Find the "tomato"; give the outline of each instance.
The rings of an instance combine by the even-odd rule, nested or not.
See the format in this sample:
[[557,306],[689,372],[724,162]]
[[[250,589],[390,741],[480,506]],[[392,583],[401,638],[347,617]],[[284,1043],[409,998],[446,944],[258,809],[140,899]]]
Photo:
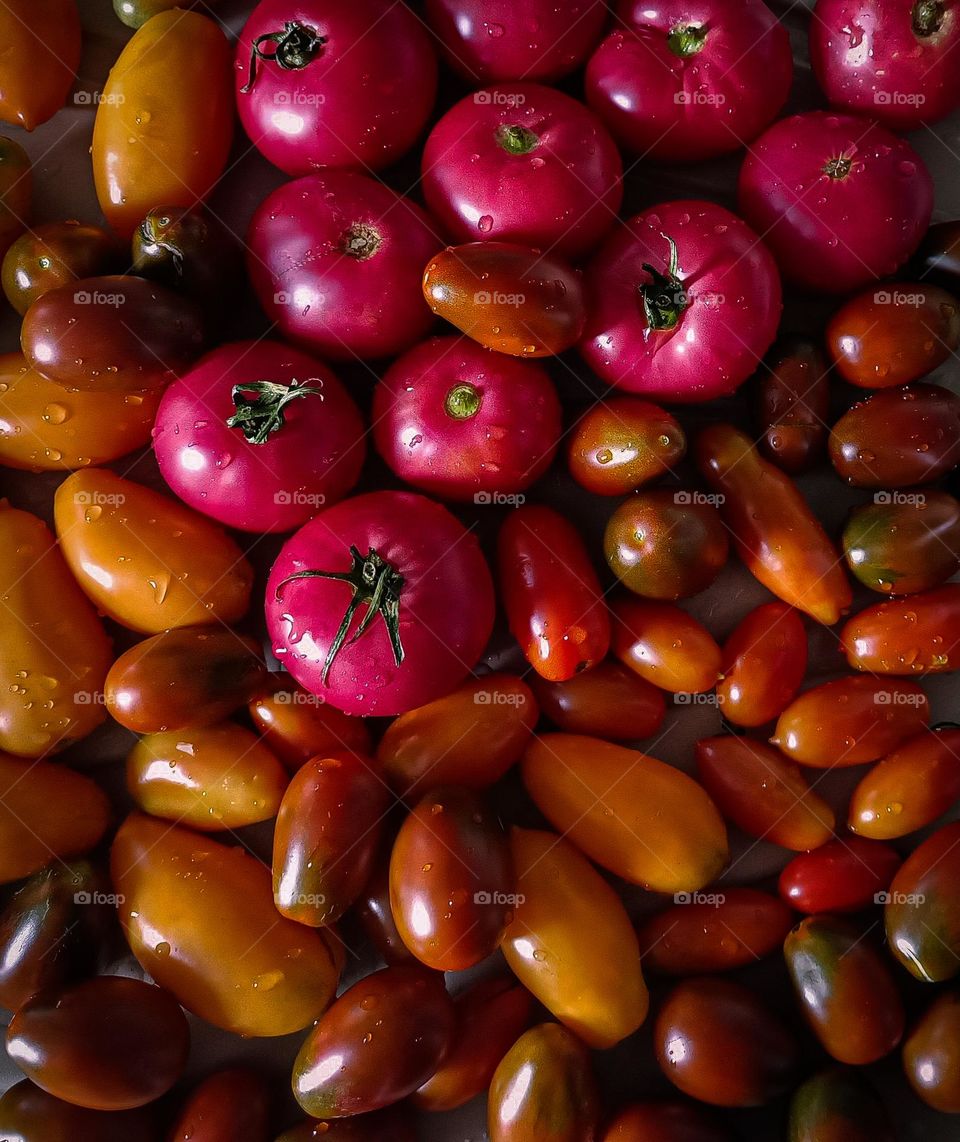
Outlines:
[[81,279],[46,291],[27,310],[21,330],[21,348],[34,369],[61,385],[87,391],[134,393],[155,388],[169,381],[203,349],[203,329],[196,306],[172,292],[133,276],[110,275]]
[[654,1044],[658,1063],[665,1076],[684,1093],[713,1105],[733,1107],[760,1106],[786,1091],[796,1079],[800,1051],[792,1034],[757,995],[740,984],[725,979],[705,977],[682,981],[671,991],[661,1007],[654,1028]]
[[410,1095],[435,1073],[452,1045],[455,1023],[454,1007],[445,990],[442,976],[418,966],[397,966],[381,969],[352,985],[319,1020],[303,1044],[293,1066],[293,1092],[300,1106],[308,1113],[321,1118],[338,1118],[380,1109]]
[[895,1142],[887,1113],[869,1083],[853,1070],[836,1068],[815,1075],[797,1088],[792,1098],[789,1111],[788,1142]]
[[0,1099],[0,1128],[12,1142],[129,1142],[134,1137],[140,1142],[156,1142],[161,1136],[153,1111],[139,1110],[116,1112],[99,1112],[71,1105],[48,1094],[26,1079],[9,1088]]
[[848,828],[861,836],[880,840],[895,839],[931,824],[960,800],[960,729],[946,727],[925,730],[910,738],[878,762],[861,780],[851,796],[848,820]]
[[781,871],[778,888],[781,896],[793,909],[807,914],[856,912],[878,902],[902,862],[899,854],[889,846],[857,837],[845,837],[833,840],[814,851],[797,856]]
[[920,280],[937,284],[954,291],[960,286],[960,229],[956,220],[931,225],[914,259],[913,266],[916,277]]
[[75,0],[47,0],[38,6],[33,0],[6,0],[0,11],[0,40],[6,47],[0,78],[0,120],[31,130],[48,120],[63,107],[77,74],[81,51],[81,29],[79,11]]
[[57,490],[54,503],[57,532],[64,558],[85,592],[104,613],[134,630],[152,635],[174,627],[233,622],[246,613],[252,584],[253,570],[234,541],[202,516],[156,492],[103,469],[89,469],[66,478]]
[[130,39],[113,66],[98,102],[92,145],[93,170],[99,204],[110,226],[123,238],[128,239],[153,207],[193,206],[208,195],[223,171],[230,149],[233,127],[233,101],[230,90],[230,47],[218,24],[202,14],[174,9],[151,17]]
[[99,698],[113,654],[109,640],[93,608],[78,587],[47,525],[36,516],[11,508],[0,501],[0,598],[3,602],[4,621],[0,629],[0,749],[30,758],[65,748],[88,735],[105,719]]
[[762,365],[757,377],[755,393],[757,425],[762,432],[758,447],[765,457],[790,474],[797,474],[813,467],[825,451],[828,432],[830,386],[828,369],[822,352],[816,343],[804,337],[784,336],[778,338]]
[[377,863],[354,908],[354,914],[364,935],[380,956],[388,965],[416,962],[415,958],[403,942],[392,913],[389,888],[389,868],[390,846],[385,846],[377,858]]
[[738,150],[756,138],[777,116],[787,99],[793,79],[793,62],[788,32],[762,0],[700,0],[681,9],[669,3],[651,3],[647,0],[621,0],[616,7],[620,25],[602,43],[587,63],[586,99],[607,124],[621,146],[644,158],[665,162],[696,162]]
[[448,233],[460,241],[508,241],[536,247],[575,261],[589,252],[613,225],[622,201],[622,163],[615,144],[599,120],[579,102],[561,92],[532,83],[502,83],[462,98],[436,123],[426,141],[422,157],[422,190],[428,206]]
[[438,1070],[412,1097],[412,1101],[419,1109],[435,1112],[455,1109],[488,1089],[498,1064],[529,1023],[533,1000],[525,989],[503,975],[481,979],[455,998],[456,1027],[452,1047]]
[[490,1087],[487,1110],[487,1126],[490,1142],[586,1142],[595,1138],[600,1115],[599,1097],[587,1050],[571,1032],[556,1024],[544,1023],[531,1028],[518,1039],[497,1068]]
[[513,509],[501,528],[498,543],[499,586],[510,629],[534,670],[550,682],[564,681],[603,660],[610,646],[610,620],[597,577],[580,534],[570,522],[554,509],[532,504]]
[[725,971],[752,964],[779,949],[793,922],[790,909],[774,896],[749,888],[725,888],[711,897],[682,900],[655,914],[640,926],[638,934],[645,967],[662,974],[681,976]]
[[370,734],[363,722],[325,704],[322,699],[299,687],[284,675],[274,675],[269,688],[248,702],[248,712],[255,727],[273,753],[293,771],[317,755],[343,752],[365,754],[371,751]]
[[852,592],[837,551],[792,479],[758,452],[746,434],[727,424],[715,424],[701,432],[696,444],[696,460],[701,473],[720,497],[720,512],[731,533],[735,551],[748,570],[772,593],[825,625],[835,624],[851,603]]
[[695,747],[698,777],[725,817],[749,835],[798,851],[814,849],[828,841],[833,833],[835,818],[832,808],[809,787],[798,766],[764,743],[735,735],[725,735],[700,740]]
[[610,1124],[603,1136],[603,1142],[729,1142],[730,1135],[722,1128],[704,1115],[702,1111],[692,1104],[676,1102],[645,1102],[633,1104],[622,1110]]
[[332,371],[307,355],[273,340],[235,342],[215,349],[165,391],[158,412],[152,442],[161,473],[175,494],[196,510],[238,530],[260,532],[290,531],[347,494],[357,482],[365,455],[364,424],[357,406]]
[[960,637],[960,584],[947,584],[936,589],[901,599],[876,604],[860,612],[847,621],[840,633],[841,642],[849,664],[855,669],[883,675],[904,675],[942,673],[960,669],[960,661],[952,655]]
[[546,818],[590,858],[630,882],[661,893],[694,892],[712,881],[722,870],[728,859],[727,833],[719,812],[704,788],[680,770],[642,753],[596,739],[567,734],[545,734],[533,741],[522,762],[523,780],[529,794]]
[[699,200],[680,200],[661,204],[627,220],[608,237],[587,268],[585,280],[589,317],[579,349],[588,366],[609,385],[664,401],[699,402],[733,393],[754,371],[775,338],[782,306],[781,285],[774,261],[756,234],[741,220],[721,206]]
[[960,105],[960,81],[952,52],[960,42],[960,25],[954,6],[933,0],[900,0],[894,4],[877,0],[819,0],[816,19],[810,23],[810,54],[814,72],[830,103],[836,107],[861,113],[901,133],[943,118]]
[[278,1136],[275,1142],[417,1142],[417,1137],[412,1120],[403,1103],[396,1107],[343,1119],[321,1120],[309,1119]]
[[[32,172],[30,159],[22,147],[10,138],[0,135],[0,256],[4,256],[11,245],[30,223],[32,211]],[[9,6],[0,13],[0,18],[10,12]]]
[[493,673],[470,679],[449,694],[399,716],[386,730],[377,748],[377,760],[391,786],[403,797],[419,796],[432,785],[455,785],[479,790],[496,783],[521,755],[538,720],[539,708],[530,687],[522,680],[507,674]]
[[659,730],[665,715],[665,702],[662,691],[618,662],[608,659],[589,669],[563,682],[549,682],[536,676],[531,678],[531,684],[542,712],[557,728],[566,732],[615,740],[631,741],[651,737]]
[[394,715],[422,705],[453,690],[478,660],[491,633],[494,615],[493,585],[477,542],[446,509],[416,494],[386,491],[352,498],[322,512],[286,542],[271,570],[266,593],[266,623],[275,654],[300,684],[348,714]]
[[275,904],[282,915],[312,927],[333,924],[360,895],[371,874],[379,846],[383,819],[390,803],[389,792],[370,761],[356,754],[340,753],[330,757],[319,756],[305,763],[294,775],[280,805],[273,842],[273,887]]
[[887,943],[894,957],[914,976],[923,982],[934,983],[952,979],[960,972],[960,912],[957,907],[956,886],[960,877],[960,823],[954,822],[939,829],[918,846],[905,861],[891,883],[884,908]]
[[619,597],[613,604],[611,610],[613,621],[612,650],[614,655],[642,678],[667,691],[675,693],[700,693],[712,689],[720,677],[721,651],[712,636],[703,625],[682,609],[670,603],[656,602],[629,597]]
[[808,290],[837,294],[850,293],[878,278],[892,275],[914,253],[930,222],[933,204],[933,182],[923,161],[908,143],[880,126],[853,115],[814,111],[784,119],[770,127],[751,147],[739,177],[739,211],[769,245],[785,278]]
[[578,342],[586,317],[584,294],[579,272],[555,255],[508,242],[489,241],[449,247],[429,260],[422,278],[423,295],[432,311],[486,348],[510,355],[529,358],[557,355]]
[[393,163],[417,141],[433,108],[437,81],[437,60],[419,19],[403,5],[391,5],[385,0],[263,0],[252,10],[236,45],[234,76],[239,117],[251,141],[268,160],[291,175],[303,175],[318,167],[352,167],[376,170]]
[[[114,12],[121,21],[129,27],[136,29],[140,27],[156,14],[167,11],[172,8],[191,8],[197,5],[194,0],[178,3],[173,0],[113,0]],[[208,3],[204,0],[204,7],[211,8],[216,6],[217,0]]]
[[853,486],[867,488],[903,487],[934,482],[960,464],[960,397],[939,385],[921,384],[880,392],[854,406],[834,424],[829,441],[830,459],[839,476]]
[[446,63],[472,85],[500,80],[554,81],[574,70],[583,63],[600,37],[607,17],[606,5],[600,0],[569,0],[561,7],[549,0],[427,0],[426,15]]
[[2,275],[3,292],[15,310],[23,316],[37,298],[51,289],[71,284],[78,280],[109,272],[118,261],[118,251],[113,238],[99,226],[82,224],[74,220],[48,223],[33,228],[16,239],[3,256]]
[[805,676],[808,658],[807,636],[800,614],[787,604],[776,602],[762,605],[749,612],[734,629],[722,646],[721,680],[717,684],[717,699],[726,720],[736,725],[758,727],[776,718],[795,697]]
[[[514,828],[510,839],[517,876],[517,903],[500,947],[513,973],[543,1006],[593,1048],[608,1048],[632,1034],[645,1020],[649,1005],[637,938],[620,898],[571,842],[550,832]],[[582,939],[585,932],[590,932],[590,941]]]
[[637,493],[619,506],[608,521],[604,538],[605,555],[611,570],[632,592],[648,598],[673,600],[697,594],[711,585],[726,563],[729,551],[727,531],[715,507],[694,497],[691,493],[661,489]]
[[784,945],[784,955],[798,1002],[809,1025],[827,1053],[840,1062],[852,1065],[863,1065],[874,1062],[890,1053],[899,1043],[904,1031],[905,1016],[901,1000],[887,963],[859,930],[846,920],[827,915],[805,917],[789,934]]
[[908,1081],[918,1097],[929,1106],[943,1113],[960,1114],[960,994],[949,991],[936,998],[923,1014],[906,1039],[903,1046],[903,1064]]
[[141,738],[127,757],[126,770],[127,789],[135,803],[146,812],[203,831],[230,830],[272,819],[277,813],[288,781],[285,769],[256,736],[241,726],[229,722],[216,725],[151,733]]
[[142,1106],[165,1093],[174,1085],[186,1065],[190,1036],[187,1021],[179,1005],[169,992],[137,979],[107,975],[32,998],[17,1011],[7,1029],[6,1044],[8,1054],[26,1075],[44,1090],[74,1104],[97,1110],[122,1110]]
[[263,1077],[255,1071],[240,1066],[213,1072],[195,1087],[179,1110],[169,1134],[169,1142],[225,1142],[228,1138],[236,1142],[267,1142],[270,1135],[269,1127],[270,1093]]
[[631,397],[609,397],[591,407],[577,423],[568,437],[567,458],[571,475],[583,487],[597,495],[624,495],[670,471],[685,456],[687,444],[683,428],[670,413],[650,402]]
[[442,247],[431,219],[414,202],[399,196],[382,183],[350,171],[328,171],[285,183],[266,197],[254,213],[247,236],[247,268],[261,306],[280,334],[327,359],[346,360],[394,355],[408,349],[428,333],[434,320],[417,287],[424,263]]

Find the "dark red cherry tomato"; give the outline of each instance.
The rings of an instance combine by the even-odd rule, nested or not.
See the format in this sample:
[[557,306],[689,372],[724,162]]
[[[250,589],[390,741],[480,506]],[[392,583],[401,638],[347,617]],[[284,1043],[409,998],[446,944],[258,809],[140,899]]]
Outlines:
[[919,1098],[930,1107],[943,1113],[960,1114],[960,994],[954,991],[941,994],[929,1006],[904,1042],[903,1049],[903,1065],[909,1083]]
[[270,1098],[266,1080],[257,1072],[241,1066],[215,1071],[195,1087],[179,1110],[168,1136],[168,1142],[228,1142],[268,1142]]
[[686,454],[687,442],[682,427],[671,414],[653,403],[631,397],[612,397],[595,404],[580,420],[568,437],[567,456],[570,473],[579,484],[597,495],[624,495],[663,475],[675,466]]
[[849,663],[855,669],[883,675],[905,675],[943,673],[960,669],[960,655],[956,652],[960,638],[960,584],[948,584],[936,589],[902,599],[875,604],[849,619],[840,632],[841,642]]
[[661,690],[618,662],[608,659],[566,681],[550,682],[535,675],[530,680],[542,713],[560,729],[568,733],[599,737],[616,741],[632,741],[650,737],[659,730],[665,715],[665,700]]
[[117,244],[108,232],[97,226],[71,221],[45,223],[27,231],[10,246],[3,258],[2,273],[3,292],[10,303],[19,314],[24,315],[35,300],[50,289],[108,272],[119,261]]
[[644,1102],[634,1104],[621,1111],[609,1125],[602,1137],[602,1142],[730,1142],[730,1134],[692,1103],[668,1102]]
[[49,0],[38,6],[31,0],[7,0],[0,11],[0,39],[6,46],[0,89],[0,120],[31,130],[48,120],[63,107],[76,77],[81,55],[81,25],[77,0]]
[[611,646],[614,656],[645,680],[666,691],[687,694],[704,692],[713,688],[720,677],[721,651],[712,635],[699,621],[676,605],[623,595],[614,601],[611,608],[613,623]]
[[723,644],[721,668],[722,677],[717,684],[717,697],[725,718],[736,725],[755,727],[763,725],[777,717],[795,697],[806,674],[808,651],[806,631],[798,611],[784,603],[777,602],[759,606],[745,616]]
[[370,943],[388,965],[418,962],[402,940],[391,910],[389,884],[389,861],[392,845],[384,845],[378,855],[376,866],[354,907],[354,914],[359,926]]
[[825,451],[829,428],[829,375],[825,359],[818,345],[806,337],[784,336],[777,340],[761,366],[756,383],[756,419],[763,434],[758,445],[764,456],[788,473],[797,474],[811,468]]
[[789,1112],[789,1142],[896,1142],[890,1127],[888,1114],[869,1083],[855,1070],[848,1068],[836,1068],[815,1075],[799,1087],[792,1097]]
[[857,837],[845,837],[832,841],[813,851],[796,856],[782,871],[779,880],[779,894],[794,910],[808,914],[859,911],[877,902],[878,895],[884,893],[901,863],[900,855],[890,846]]
[[13,1142],[132,1142],[156,1142],[161,1137],[159,1124],[152,1109],[106,1112],[90,1110],[65,1102],[45,1092],[28,1080],[24,1080],[10,1087],[0,1099],[0,1131]]
[[269,687],[248,703],[248,712],[255,727],[273,753],[291,770],[295,770],[317,755],[344,752],[370,754],[372,744],[368,729],[362,719],[344,714],[293,682],[288,675],[273,675]]

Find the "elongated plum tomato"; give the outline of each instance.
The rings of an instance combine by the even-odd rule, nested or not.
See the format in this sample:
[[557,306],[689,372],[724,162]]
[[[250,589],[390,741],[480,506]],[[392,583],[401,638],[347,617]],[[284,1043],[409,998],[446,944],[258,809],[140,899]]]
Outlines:
[[348,716],[291,681],[288,675],[272,675],[270,683],[248,703],[248,713],[255,727],[271,750],[290,770],[295,771],[309,760],[321,754],[357,753],[366,754],[371,751],[371,738],[365,723],[361,719]]
[[939,995],[926,1010],[905,1041],[903,1049],[903,1062],[907,1078],[917,1096],[934,1109],[945,1113],[960,1114],[960,995],[955,991]]
[[960,668],[960,584],[951,583],[907,598],[878,603],[860,612],[847,621],[839,634],[850,667],[877,675],[912,675],[954,672]]
[[692,615],[672,603],[642,599],[625,594],[615,599],[611,608],[613,623],[611,646],[614,656],[643,679],[663,690],[674,693],[700,693],[713,689],[720,677],[721,651],[710,632]]
[[158,410],[152,442],[160,471],[170,488],[191,507],[239,531],[284,532],[302,525],[323,506],[330,506],[350,491],[359,476],[365,454],[363,420],[354,402],[333,372],[306,354],[275,341],[239,342],[217,348],[166,390]]
[[730,394],[754,372],[775,338],[782,305],[780,280],[773,258],[750,226],[722,207],[705,201],[683,200],[661,204],[629,219],[611,234],[586,269],[585,282],[589,317],[578,349],[589,366],[609,385],[664,401],[699,402]]
[[191,206],[207,196],[222,173],[230,148],[233,129],[229,44],[217,23],[202,14],[177,10],[160,13],[135,32],[113,66],[97,107],[92,152],[94,176],[99,204],[110,226],[123,238],[129,238],[146,214],[156,206]]
[[941,119],[960,105],[960,78],[954,53],[960,43],[960,19],[954,5],[933,0],[853,0],[818,0],[815,19],[810,21],[810,55],[815,74],[831,105],[876,120],[901,133]]
[[618,0],[618,26],[593,53],[586,70],[586,97],[622,146],[644,158],[668,162],[695,162],[739,150],[753,140],[776,118],[787,99],[793,78],[793,59],[787,30],[762,0],[701,0],[685,6],[647,0]]
[[0,120],[31,130],[49,119],[63,107],[76,76],[81,54],[81,24],[76,0],[50,0],[37,6],[33,0],[8,0],[0,9],[0,40],[7,48],[0,99]]
[[799,612],[784,603],[776,602],[760,606],[744,617],[725,642],[722,649],[721,678],[716,688],[725,719],[737,725],[752,727],[761,726],[777,717],[796,695],[805,676],[808,659],[807,635]]
[[901,863],[900,855],[891,846],[857,837],[844,837],[830,842],[813,851],[798,855],[781,872],[778,885],[780,896],[792,909],[809,914],[821,913],[858,912],[877,902],[878,894],[885,892]]
[[613,225],[622,200],[622,163],[615,145],[600,121],[579,102],[558,91],[531,83],[512,83],[468,95],[447,112],[433,128],[422,151],[423,191],[428,206],[449,234],[462,241],[502,240],[530,245],[574,260],[588,253]]
[[253,287],[264,310],[280,334],[325,358],[336,360],[390,356],[408,349],[427,333],[434,320],[417,287],[424,263],[442,247],[431,219],[417,205],[373,179],[348,171],[328,171],[287,182],[269,194],[255,211],[247,234],[247,265]]
[[237,43],[234,70],[237,106],[245,131],[264,157],[289,174],[301,175],[320,167],[350,167],[377,170],[395,161],[416,142],[433,108],[437,79],[437,60],[420,19],[404,5],[375,0],[261,0],[248,19]]
[[811,468],[824,454],[829,428],[829,372],[823,353],[816,342],[805,337],[780,336],[765,359],[757,376],[755,391],[756,423],[763,434],[758,446],[766,458],[790,474],[797,474]]
[[671,414],[657,405],[635,397],[613,397],[597,403],[583,415],[568,437],[567,456],[570,474],[583,487],[597,495],[624,495],[668,472],[684,457],[687,447],[686,437],[681,426]]
[[83,739],[102,722],[106,713],[99,699],[113,654],[110,642],[90,602],[79,589],[47,525],[32,514],[9,507],[5,501],[0,506],[0,596],[3,600],[4,619],[0,627],[0,748],[25,757],[39,757]]
[[275,655],[302,686],[349,714],[396,715],[439,697],[455,688],[478,660],[491,633],[494,615],[493,583],[476,539],[444,508],[419,495],[397,492],[377,492],[349,499],[315,517],[286,542],[271,570],[266,593],[266,620]]
[[497,496],[519,494],[543,474],[550,465],[561,437],[561,409],[552,380],[542,367],[491,352],[465,337],[435,337],[408,351],[386,371],[375,390],[372,417],[374,438],[378,451],[398,477],[428,493],[444,499],[489,503]]
[[550,682],[537,676],[531,678],[531,685],[544,715],[562,731],[613,740],[632,741],[652,736],[659,730],[665,715],[665,699],[661,690],[620,663],[608,659],[564,681]]
[[229,1067],[210,1074],[196,1085],[179,1108],[169,1135],[171,1142],[219,1142],[228,1138],[238,1142],[265,1142],[270,1136],[272,1092],[264,1075],[247,1067]]
[[32,1138],[55,1139],[68,1139],[72,1142],[127,1142],[135,1137],[139,1142],[158,1142],[161,1136],[159,1124],[151,1107],[135,1110],[102,1112],[76,1106],[56,1098],[26,1079],[9,1088],[0,1099],[0,1128],[12,1139],[22,1142]]
[[903,140],[884,128],[858,116],[814,111],[779,121],[756,141],[743,164],[739,181],[740,212],[764,238],[786,278],[808,290],[847,294],[879,277],[892,275],[916,250],[930,222],[933,204],[933,182],[920,156]]
[[97,226],[71,221],[45,223],[30,230],[17,239],[3,257],[2,276],[3,293],[21,316],[38,297],[52,288],[71,283],[76,280],[106,273],[118,262],[119,249],[110,233]]
[[854,1069],[836,1067],[819,1073],[798,1087],[791,1099],[789,1111],[788,1142],[895,1142],[887,1110],[878,1097],[872,1085]]

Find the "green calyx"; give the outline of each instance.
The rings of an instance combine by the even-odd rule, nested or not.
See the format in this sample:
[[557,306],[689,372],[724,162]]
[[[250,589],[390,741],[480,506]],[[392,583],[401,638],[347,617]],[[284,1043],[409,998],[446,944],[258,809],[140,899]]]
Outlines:
[[538,147],[540,143],[540,137],[532,131],[520,125],[501,125],[496,130],[495,135],[497,142],[502,149],[513,155],[526,155]]
[[469,383],[464,382],[456,385],[449,390],[445,398],[444,407],[446,414],[456,420],[467,420],[476,415],[482,405],[482,394],[475,386]]
[[912,17],[912,25],[914,33],[920,38],[928,38],[940,31],[944,20],[945,12],[944,4],[939,0],[920,0],[913,6]]
[[675,328],[690,302],[679,278],[678,250],[675,241],[666,234],[661,234],[669,245],[669,261],[666,274],[645,262],[643,268],[653,280],[638,287],[643,303],[644,311],[649,329],[655,331],[663,331]]
[[839,156],[828,161],[823,168],[823,173],[829,177],[835,179],[840,180],[845,178],[849,175],[852,168],[852,159],[845,156]]
[[704,46],[708,35],[708,31],[705,25],[685,25],[681,24],[673,27],[669,33],[667,40],[670,50],[680,58],[687,58],[700,52]]
[[[304,69],[317,56],[326,41],[326,37],[320,36],[313,27],[293,21],[286,21],[282,30],[266,33],[256,38],[252,46],[248,82],[240,89],[242,93],[248,93],[256,81],[258,61],[273,62],[280,68],[287,71]],[[266,51],[267,45],[273,45],[273,52]]]
[[272,434],[285,424],[285,407],[293,401],[311,396],[324,397],[319,383],[314,385],[294,379],[288,385],[262,380],[235,385],[232,390],[232,397],[236,412],[226,421],[227,427],[240,429],[248,442],[258,445],[266,443]]

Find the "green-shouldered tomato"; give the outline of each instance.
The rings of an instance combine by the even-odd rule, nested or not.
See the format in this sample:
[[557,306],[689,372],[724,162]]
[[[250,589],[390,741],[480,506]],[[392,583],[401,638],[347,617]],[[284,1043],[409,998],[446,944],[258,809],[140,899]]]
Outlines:
[[857,1070],[835,1068],[815,1074],[796,1090],[790,1104],[787,1142],[894,1142],[887,1113],[873,1089]]
[[909,1083],[919,1098],[935,1110],[949,1114],[960,1114],[960,992],[950,991],[938,996],[922,1015],[904,1042],[902,1055],[904,1068]]

